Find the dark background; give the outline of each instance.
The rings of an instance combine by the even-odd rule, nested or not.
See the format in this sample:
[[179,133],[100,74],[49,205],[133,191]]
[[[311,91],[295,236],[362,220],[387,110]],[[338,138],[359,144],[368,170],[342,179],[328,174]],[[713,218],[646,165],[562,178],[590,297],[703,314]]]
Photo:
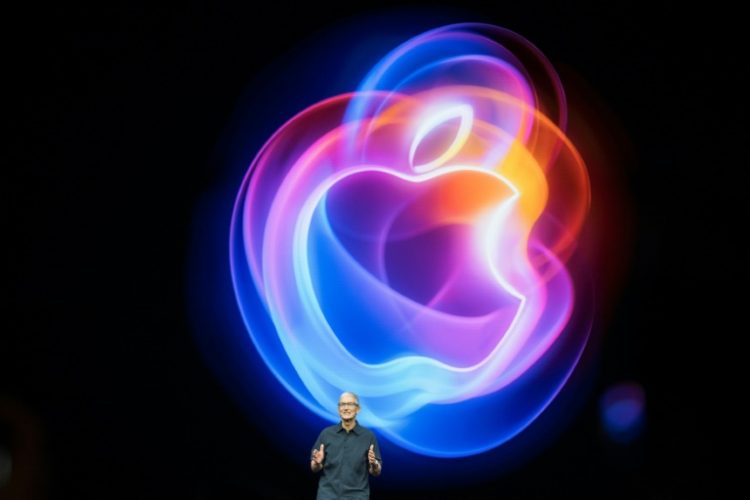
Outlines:
[[[8,312],[0,346],[0,446],[14,457],[10,482],[0,489],[2,498],[312,498],[316,485],[301,463],[292,461],[268,437],[284,429],[285,413],[278,412],[278,427],[261,431],[249,421],[207,366],[195,344],[186,299],[189,247],[197,201],[222,178],[221,142],[238,101],[254,79],[350,16],[370,13],[364,3],[355,9],[294,6],[278,2],[271,10],[190,2],[158,7],[122,3],[102,8],[33,6],[7,15],[11,38],[4,63],[10,132],[4,189],[7,293]],[[716,424],[727,406],[721,389],[731,378],[717,376],[721,351],[730,347],[739,328],[731,318],[742,304],[732,287],[749,277],[737,236],[748,209],[741,203],[740,118],[745,115],[737,15],[721,8],[691,12],[675,4],[585,8],[560,4],[475,6],[463,16],[455,8],[443,10],[460,19],[488,21],[512,29],[535,43],[564,74],[576,74],[594,88],[631,145],[619,179],[631,199],[631,244],[612,256],[632,255],[615,304],[605,320],[589,394],[562,434],[541,454],[510,475],[451,490],[382,491],[375,483],[374,498],[547,498],[552,497],[683,498],[687,493],[715,497],[720,489]],[[598,420],[597,398],[608,386],[628,379],[643,385],[647,400],[647,425],[641,438],[623,447],[605,440]],[[304,83],[288,80],[267,97],[280,103]],[[421,7],[440,24],[438,10]]]

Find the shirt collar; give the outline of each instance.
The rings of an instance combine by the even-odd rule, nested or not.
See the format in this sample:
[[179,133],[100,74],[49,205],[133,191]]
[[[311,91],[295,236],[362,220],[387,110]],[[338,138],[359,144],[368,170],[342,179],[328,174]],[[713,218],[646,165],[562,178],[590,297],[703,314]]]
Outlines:
[[[358,421],[355,420],[355,425],[351,430],[350,432],[352,432],[357,435],[359,435],[361,428],[361,427],[358,422]],[[346,431],[343,426],[343,424],[340,420],[337,432],[346,432]]]

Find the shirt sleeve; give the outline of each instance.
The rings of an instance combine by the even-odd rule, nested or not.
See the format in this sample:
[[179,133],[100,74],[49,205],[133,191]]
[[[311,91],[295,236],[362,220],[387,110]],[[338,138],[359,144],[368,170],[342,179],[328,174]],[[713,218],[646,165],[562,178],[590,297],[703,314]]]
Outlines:
[[374,451],[376,460],[382,465],[382,457],[378,442],[376,437],[374,433],[373,432],[371,438],[371,442],[370,444],[374,445],[373,450]]

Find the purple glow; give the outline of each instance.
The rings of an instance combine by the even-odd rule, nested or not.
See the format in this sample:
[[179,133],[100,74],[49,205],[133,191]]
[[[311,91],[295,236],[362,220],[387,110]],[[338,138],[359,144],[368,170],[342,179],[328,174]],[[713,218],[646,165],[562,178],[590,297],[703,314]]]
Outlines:
[[[432,456],[467,456],[505,443],[530,424],[556,396],[575,366],[588,338],[591,310],[577,301],[582,290],[572,258],[590,201],[590,188],[585,163],[564,132],[567,114],[559,79],[540,52],[516,34],[488,25],[464,24],[435,29],[404,43],[376,65],[356,92],[333,97],[302,111],[280,128],[257,155],[239,189],[232,221],[230,255],[236,297],[249,334],[270,370],[305,407],[324,418],[335,419],[336,402],[343,389],[358,393],[362,401],[361,420],[408,450]],[[444,432],[472,421],[472,433]],[[480,407],[493,418],[468,419]]]
[[629,442],[639,435],[645,418],[645,393],[640,385],[633,383],[623,383],[609,389],[602,397],[600,405],[603,426],[609,437],[615,441],[622,442]]

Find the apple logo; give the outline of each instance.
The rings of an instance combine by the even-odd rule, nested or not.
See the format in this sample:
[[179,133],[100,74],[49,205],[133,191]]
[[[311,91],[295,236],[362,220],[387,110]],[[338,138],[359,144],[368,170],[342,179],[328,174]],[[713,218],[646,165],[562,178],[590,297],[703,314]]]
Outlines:
[[[234,290],[248,331],[259,353],[278,379],[308,410],[328,419],[342,390],[357,392],[363,403],[360,419],[406,449],[433,456],[466,456],[499,446],[529,425],[560,391],[578,361],[590,331],[589,310],[576,305],[582,296],[570,263],[591,197],[584,161],[561,129],[540,110],[528,85],[513,83],[512,91],[451,82],[411,92],[363,91],[337,96],[318,103],[292,118],[268,141],[251,165],[236,200],[231,230],[230,253]],[[476,433],[456,435],[439,430],[476,417],[479,408],[488,420],[477,422]],[[523,77],[522,72],[508,70],[503,81]],[[469,63],[485,63],[488,57],[468,58]],[[467,63],[451,61],[453,71]]]

